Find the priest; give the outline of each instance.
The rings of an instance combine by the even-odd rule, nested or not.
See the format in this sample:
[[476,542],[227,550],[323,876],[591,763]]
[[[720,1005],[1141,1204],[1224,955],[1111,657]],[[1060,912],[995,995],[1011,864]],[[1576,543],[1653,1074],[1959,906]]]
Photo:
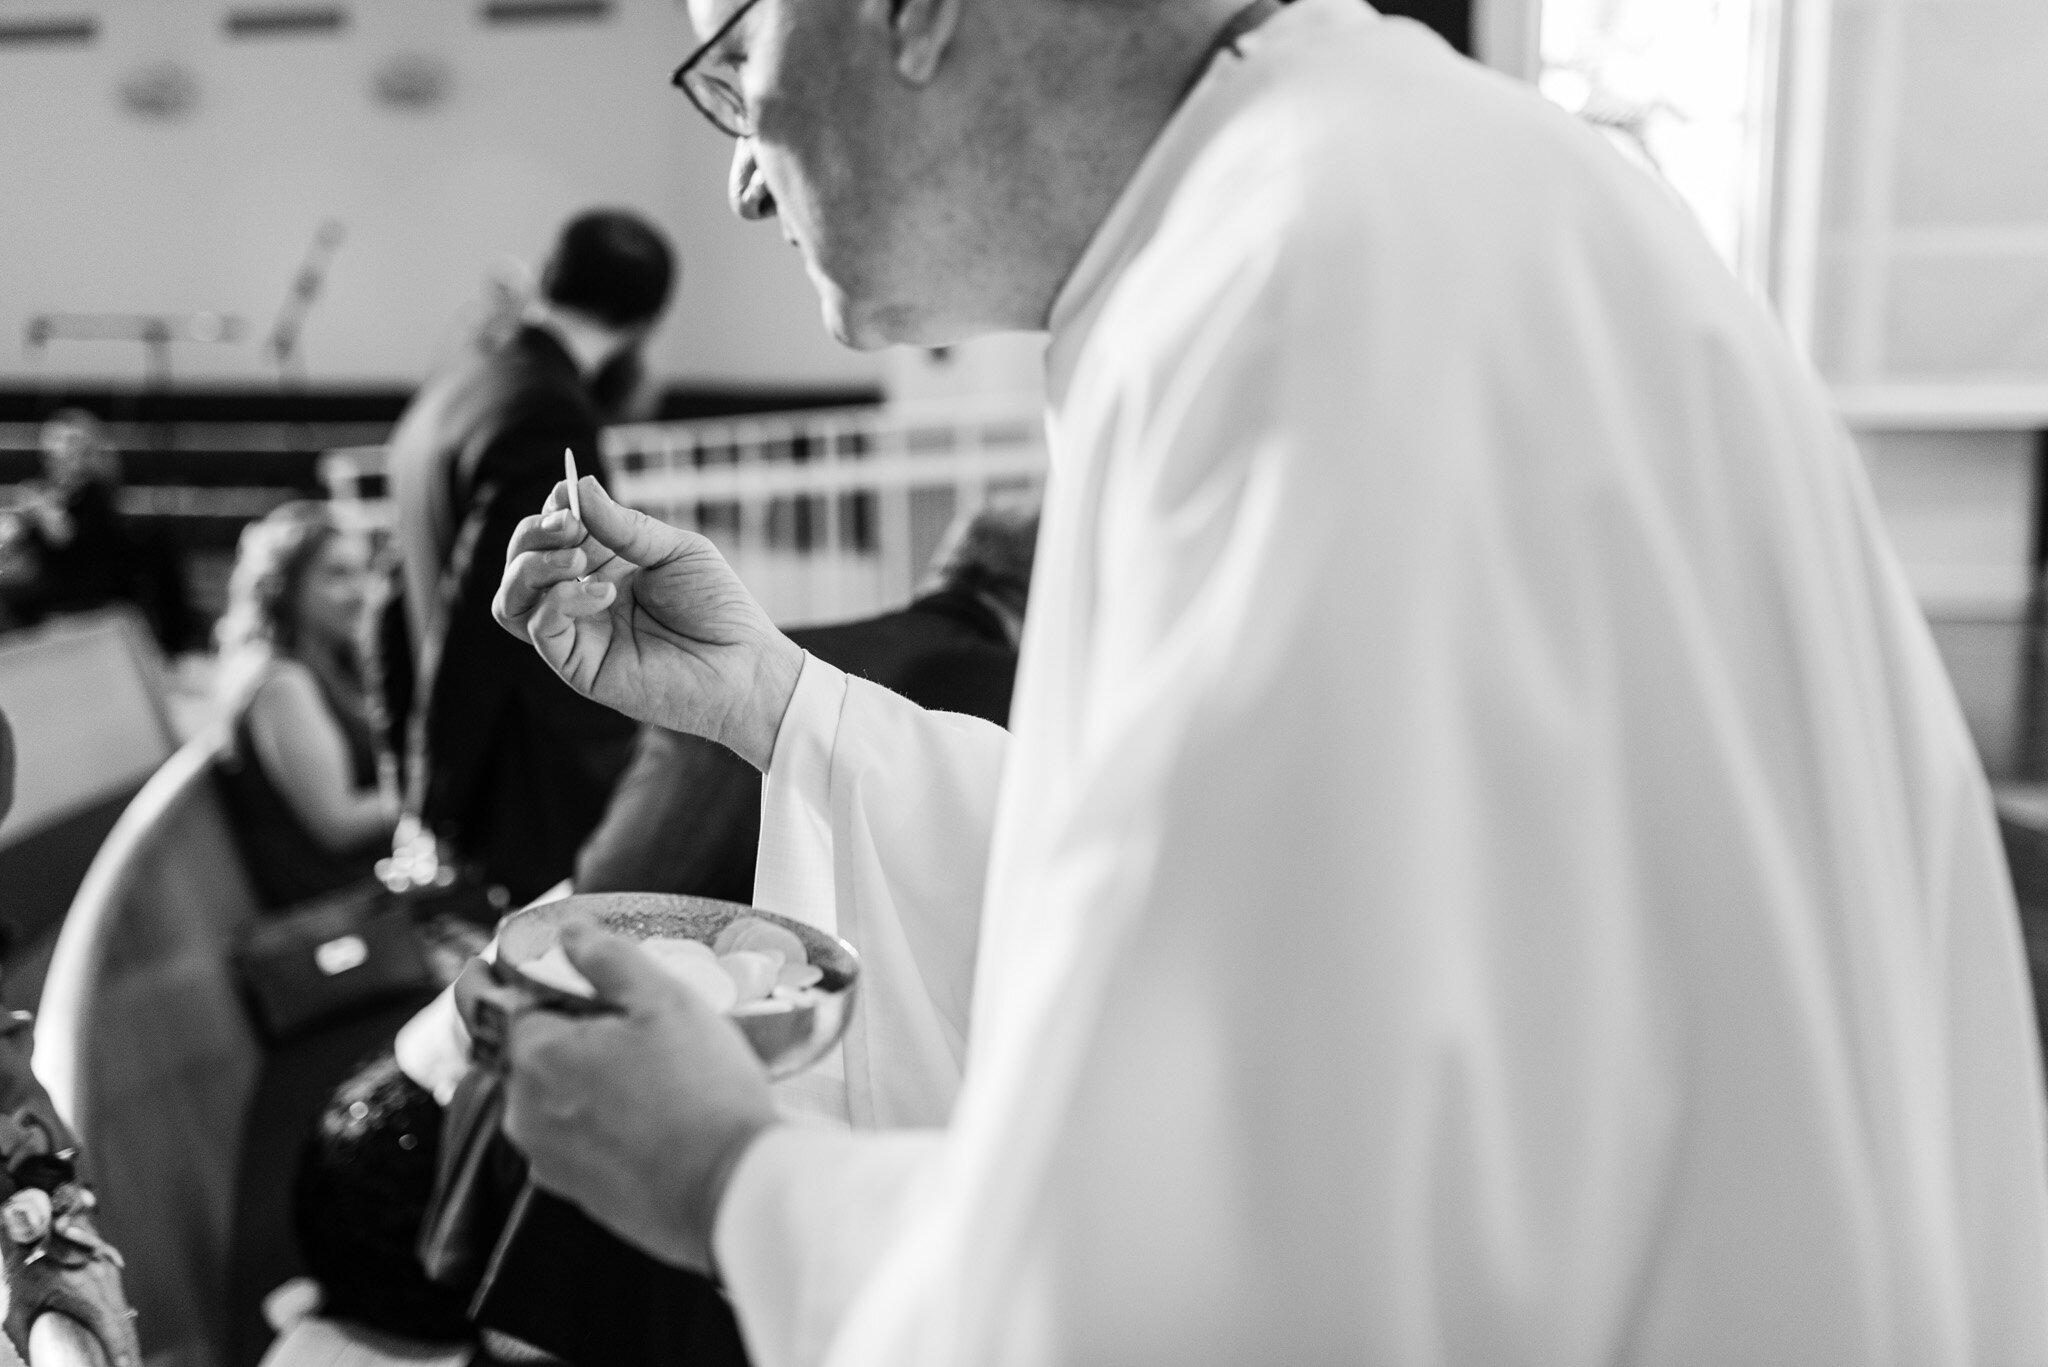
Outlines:
[[706,43],[677,79],[738,145],[732,187],[742,215],[780,217],[839,337],[859,347],[1045,329],[1053,465],[1010,731],[921,709],[804,655],[773,629],[707,542],[621,509],[586,479],[577,519],[560,487],[515,536],[495,611],[577,690],[643,720],[715,737],[766,772],[758,900],[837,930],[863,949],[869,998],[844,1047],[851,1131],[782,1122],[738,1034],[621,941],[576,938],[571,956],[622,1012],[593,1020],[527,1014],[514,1029],[508,1127],[542,1181],[657,1255],[722,1276],[759,1367],[1049,1367],[1053,1364],[2026,1363],[2048,1362],[2048,1151],[2028,986],[1985,782],[1941,666],[1826,395],[1668,194],[1563,113],[1356,0],[690,0]]

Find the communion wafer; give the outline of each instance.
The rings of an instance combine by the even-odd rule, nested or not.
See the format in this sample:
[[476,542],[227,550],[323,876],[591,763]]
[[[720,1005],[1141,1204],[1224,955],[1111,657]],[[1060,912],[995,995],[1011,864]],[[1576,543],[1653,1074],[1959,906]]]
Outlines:
[[698,942],[686,940],[651,939],[642,943],[642,947],[659,967],[689,987],[715,1011],[726,1012],[739,1001],[739,987],[728,970]]
[[786,928],[755,917],[742,916],[729,923],[715,939],[712,947],[717,955],[723,956],[738,951],[779,952],[785,965],[807,963],[807,955],[801,940]]
[[[801,942],[782,928],[755,920],[754,925],[773,934],[749,934],[734,938],[755,948],[737,948],[722,954],[701,941],[680,937],[654,937],[639,942],[641,948],[661,970],[685,984],[716,1012],[754,1015],[791,1009],[809,1000],[823,977],[823,969],[806,962]],[[597,996],[594,986],[575,968],[559,942],[522,966],[521,971],[533,980],[564,993],[587,999]],[[794,947],[794,961],[786,956],[785,949]]]

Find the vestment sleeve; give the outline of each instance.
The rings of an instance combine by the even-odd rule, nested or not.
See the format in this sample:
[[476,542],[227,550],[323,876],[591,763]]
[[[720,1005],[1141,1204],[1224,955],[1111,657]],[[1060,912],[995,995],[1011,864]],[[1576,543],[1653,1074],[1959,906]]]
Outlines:
[[950,1112],[964,1056],[990,834],[1007,737],[1002,728],[975,718],[929,711],[808,655],[782,726],[765,785],[756,902],[832,930],[853,944],[862,958],[862,986],[845,1047],[850,1118],[861,1129],[943,1124]]
[[779,734],[764,791],[756,899],[760,905],[834,929],[862,955],[862,986],[845,1044],[848,1109],[857,1130],[889,1129],[880,1135],[783,1128],[759,1141],[736,1174],[719,1217],[716,1251],[757,1365],[769,1367],[814,1363],[824,1354],[848,1301],[884,1250],[940,1145],[939,1130],[950,1114],[961,1071],[990,833],[1006,738],[1001,728],[975,718],[933,712],[808,656]]

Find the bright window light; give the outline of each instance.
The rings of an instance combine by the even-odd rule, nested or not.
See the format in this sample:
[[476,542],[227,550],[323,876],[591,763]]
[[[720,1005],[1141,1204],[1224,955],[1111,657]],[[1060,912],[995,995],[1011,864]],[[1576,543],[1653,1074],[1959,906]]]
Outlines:
[[1776,0],[1543,0],[1539,88],[1551,100],[1600,128],[1623,153],[1658,175],[1695,212],[1708,239],[1734,271],[1753,284],[1761,284],[1766,233],[1770,99],[1770,33],[1776,17]]

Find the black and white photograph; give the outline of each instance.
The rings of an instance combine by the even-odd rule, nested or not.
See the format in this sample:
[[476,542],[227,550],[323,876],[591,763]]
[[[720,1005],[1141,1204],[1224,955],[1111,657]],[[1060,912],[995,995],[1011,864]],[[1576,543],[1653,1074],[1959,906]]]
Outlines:
[[2041,0],[0,0],[0,1367],[2048,1367],[2048,5]]

